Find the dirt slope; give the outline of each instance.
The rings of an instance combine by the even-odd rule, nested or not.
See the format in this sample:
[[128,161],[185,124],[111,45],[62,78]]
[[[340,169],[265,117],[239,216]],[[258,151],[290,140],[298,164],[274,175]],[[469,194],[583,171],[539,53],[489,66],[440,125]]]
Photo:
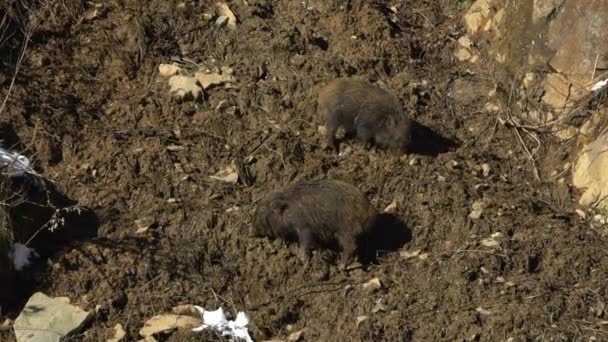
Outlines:
[[[239,19],[236,31],[219,28],[202,14],[214,14],[214,2],[188,1],[183,2],[127,0],[108,2],[91,21],[82,15],[91,11],[66,1],[37,10],[38,15],[49,18],[33,34],[1,121],[15,130],[36,161],[38,170],[58,185],[68,196],[93,209],[101,221],[96,239],[63,245],[32,273],[34,286],[50,295],[67,296],[88,310],[101,305],[94,321],[74,340],[105,341],[115,324],[122,323],[133,341],[144,321],[179,304],[194,303],[210,308],[222,306],[233,315],[243,309],[251,316],[257,340],[285,335],[304,328],[305,341],[437,341],[441,340],[518,341],[558,339],[588,341],[590,336],[606,339],[604,304],[607,294],[608,250],[601,230],[573,213],[568,187],[536,182],[525,152],[512,131],[497,123],[497,114],[483,111],[488,91],[482,86],[492,75],[486,67],[473,70],[452,61],[454,42],[462,33],[455,4],[445,1],[399,0],[396,14],[382,1],[235,1],[228,3]],[[370,265],[344,274],[337,271],[332,253],[315,253],[313,271],[302,271],[295,244],[248,238],[253,203],[270,191],[300,179],[331,178],[347,180],[364,190],[379,210],[396,200],[398,217],[405,225],[387,225],[394,235]],[[407,112],[417,123],[414,153],[399,159],[381,152],[368,152],[355,142],[341,145],[349,151],[340,157],[323,150],[314,95],[319,86],[338,76],[354,76],[380,82],[403,100]],[[231,67],[237,80],[234,88],[211,88],[200,102],[176,102],[168,95],[167,82],[158,77],[158,63],[169,63],[174,55],[186,57],[186,69]],[[14,72],[20,46],[4,47],[1,78],[3,99]],[[226,184],[208,178],[235,160],[242,170],[239,184]],[[456,102],[453,81],[459,79],[477,86],[466,103]],[[378,276],[383,287],[371,293],[360,284]],[[474,202],[485,203],[480,219],[468,218]],[[154,224],[145,234],[136,234],[138,218]],[[221,340],[210,335],[189,335],[192,340]],[[481,241],[494,236],[499,246],[485,247]],[[221,112],[214,110],[224,99],[233,107]],[[0,332],[1,340],[12,340],[10,331]],[[421,255],[407,258],[399,253],[419,251]],[[173,335],[172,341],[186,340],[186,335]],[[357,316],[369,317],[357,326]]]

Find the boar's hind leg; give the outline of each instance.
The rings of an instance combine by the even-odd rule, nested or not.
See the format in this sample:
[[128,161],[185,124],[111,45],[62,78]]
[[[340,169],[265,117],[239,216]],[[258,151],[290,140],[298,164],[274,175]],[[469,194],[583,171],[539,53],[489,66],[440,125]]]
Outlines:
[[373,145],[374,141],[374,135],[371,129],[370,128],[363,125],[359,126],[361,127],[357,127],[357,135],[360,142],[364,145],[366,149],[371,149]]
[[339,238],[339,242],[342,248],[342,258],[340,267],[345,270],[355,259],[357,245],[355,237],[348,235],[347,236],[343,236]]
[[310,229],[302,228],[297,229],[300,249],[300,257],[303,262],[307,264],[309,260],[311,255],[312,235]]

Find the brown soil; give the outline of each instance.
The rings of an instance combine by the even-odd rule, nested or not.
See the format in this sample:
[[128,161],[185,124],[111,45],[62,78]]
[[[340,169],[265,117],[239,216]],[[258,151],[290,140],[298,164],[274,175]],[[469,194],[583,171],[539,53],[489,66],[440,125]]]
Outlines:
[[[104,341],[112,335],[114,325],[121,322],[132,342],[145,320],[181,304],[197,304],[209,308],[223,307],[233,316],[241,309],[250,315],[256,340],[280,338],[303,328],[305,341],[489,341],[576,340],[607,339],[605,304],[607,296],[608,249],[600,228],[574,214],[570,188],[536,181],[528,157],[512,130],[497,123],[497,114],[482,111],[488,95],[483,86],[464,103],[455,100],[454,79],[480,85],[491,75],[487,68],[456,64],[451,56],[457,38],[463,34],[455,4],[444,1],[400,0],[396,15],[381,1],[233,1],[229,3],[239,20],[236,32],[218,27],[202,13],[214,13],[214,3],[124,0],[108,2],[91,21],[82,15],[92,10],[74,5],[79,1],[44,2],[49,6],[35,10],[44,23],[33,32],[1,120],[15,130],[28,155],[35,159],[38,171],[54,182],[66,195],[96,212],[100,223],[95,238],[56,242],[38,237],[34,242],[46,259],[20,278],[24,289],[21,299],[6,315],[14,318],[31,292],[37,289],[53,296],[67,296],[87,310],[99,306],[99,312],[76,341]],[[295,244],[248,237],[255,202],[271,190],[306,178],[339,178],[361,187],[379,210],[396,200],[397,210],[381,228],[388,240],[376,245],[377,252],[362,268],[340,273],[333,252],[315,252],[312,270],[302,270]],[[315,110],[315,92],[323,83],[340,76],[355,76],[381,82],[402,99],[409,115],[416,121],[413,153],[400,159],[380,151],[367,151],[354,141],[341,144],[350,152],[340,157],[324,151]],[[158,77],[158,63],[169,63],[173,56],[187,57],[186,67],[233,68],[237,87],[209,89],[202,101],[175,102],[168,94],[167,81]],[[2,48],[2,99],[6,95],[20,54],[19,31]],[[240,181],[233,185],[212,180],[209,176],[233,162],[239,167]],[[481,200],[487,205],[480,219],[468,218],[473,203]],[[219,340],[212,335],[179,334],[170,340]],[[480,241],[501,232],[497,249],[483,246]],[[360,285],[378,276],[382,288],[370,292]],[[153,223],[147,233],[136,233],[138,219]],[[222,112],[214,110],[223,99],[234,107]],[[406,258],[399,252],[420,250],[421,257]],[[1,341],[13,340],[11,331],[0,331]],[[357,316],[369,317],[357,326]]]

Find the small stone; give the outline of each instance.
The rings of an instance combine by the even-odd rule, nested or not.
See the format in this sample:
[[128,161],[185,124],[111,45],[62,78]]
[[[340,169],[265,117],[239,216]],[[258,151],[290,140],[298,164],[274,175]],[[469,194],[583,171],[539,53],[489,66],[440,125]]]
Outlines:
[[381,298],[379,299],[378,299],[375,305],[372,309],[371,312],[375,314],[376,313],[381,311],[384,312],[386,311],[386,309],[382,302],[382,298]]
[[474,12],[476,13],[467,13],[463,18],[465,26],[466,29],[469,34],[473,34],[477,32],[480,28],[483,22],[484,18],[482,14],[480,13]]
[[172,152],[181,151],[187,149],[183,146],[179,145],[170,145],[166,147],[167,150]]
[[180,72],[181,68],[178,66],[171,64],[160,64],[158,68],[159,72],[160,75],[164,77],[168,77],[176,75]]
[[482,175],[485,177],[488,177],[490,173],[490,167],[487,163],[483,163],[481,167],[482,171]]
[[397,204],[396,200],[393,200],[384,210],[385,213],[393,213],[395,212],[397,208]]
[[356,327],[358,327],[362,322],[366,321],[369,317],[364,315],[360,316],[359,315],[356,319]]
[[404,251],[400,252],[400,256],[406,259],[415,258],[413,257],[418,257],[420,254],[421,250],[416,250],[411,252],[407,251]]
[[217,106],[216,105],[215,111],[217,112],[221,112],[225,110],[230,107],[230,103],[226,100],[221,100]]
[[476,54],[472,56],[469,60],[469,62],[474,64],[478,62],[480,58],[480,56]]
[[218,2],[217,5],[220,16],[223,16],[227,18],[227,27],[232,30],[236,29],[237,24],[237,20],[236,17],[227,4]]
[[469,215],[469,219],[470,218],[475,220],[480,218],[486,206],[484,202],[482,201],[475,201],[472,205],[472,210]]
[[170,93],[179,98],[184,100],[189,99],[196,100],[202,97],[202,89],[198,86],[197,81],[194,77],[176,75],[169,78]]
[[409,162],[408,164],[411,166],[413,166],[417,165],[418,161],[416,158],[412,158]]
[[581,218],[586,219],[587,215],[586,214],[583,210],[579,209],[576,209],[575,211]]
[[231,165],[224,168],[219,171],[213,175],[210,176],[210,178],[216,180],[228,183],[232,183],[234,184],[238,182],[238,173],[236,172],[236,168],[233,161]]
[[500,106],[494,103],[490,102],[489,102],[485,104],[484,108],[487,112],[491,112],[495,113],[500,111]]
[[120,323],[119,323],[114,326],[114,337],[110,339],[107,340],[107,342],[121,342],[126,335],[126,331],[125,333],[124,329]]
[[481,244],[486,247],[495,248],[501,245],[500,244],[500,243],[496,240],[492,238],[486,238],[481,241]]
[[492,312],[487,310],[480,307],[479,307],[475,309],[477,310],[476,311],[482,315],[491,315],[492,313]]
[[536,79],[536,73],[532,72],[527,72],[524,77],[522,82],[525,89],[530,89],[531,86]]
[[376,277],[363,284],[363,288],[367,290],[377,290],[377,289],[381,288],[381,283],[379,279],[379,278]]
[[327,134],[327,128],[325,126],[321,125],[319,125],[318,128],[318,133],[322,136],[326,136]]
[[463,62],[468,61],[472,56],[468,49],[464,48],[460,48],[455,51],[454,55],[458,61]]
[[291,342],[296,342],[301,340],[304,332],[305,332],[305,329],[302,329],[293,333],[292,333],[288,336],[286,341]]
[[558,137],[558,138],[565,141],[565,140],[569,140],[577,136],[579,131],[577,127],[571,126],[567,126],[566,128],[559,130],[553,134]]
[[[227,67],[224,67],[221,69],[226,70],[222,74],[214,73],[200,72],[196,72],[194,76],[201,86],[205,89],[211,88],[213,86],[217,86],[236,82],[236,78],[232,74],[232,69],[228,68],[229,69],[223,69]],[[230,69],[230,72],[226,72]]]
[[468,49],[470,48],[472,44],[470,39],[466,34],[458,39],[458,42],[461,47]]
[[228,16],[226,16],[222,15],[217,18],[215,22],[215,25],[219,27],[222,27],[228,23]]
[[295,66],[299,67],[303,65],[306,61],[306,57],[302,55],[298,54],[296,54],[290,58],[290,63]]

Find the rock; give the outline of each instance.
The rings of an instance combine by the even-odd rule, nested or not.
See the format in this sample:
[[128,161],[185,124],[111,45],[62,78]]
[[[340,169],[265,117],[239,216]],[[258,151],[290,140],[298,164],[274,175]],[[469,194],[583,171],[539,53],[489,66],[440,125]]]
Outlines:
[[236,17],[227,4],[218,2],[216,5],[217,5],[218,9],[218,13],[222,16],[226,17],[227,23],[226,23],[228,28],[232,30],[236,29],[237,24],[237,20]]
[[546,19],[551,13],[563,4],[565,0],[534,0],[533,9],[533,21],[537,22],[542,19]]
[[114,326],[114,331],[115,333],[113,338],[107,340],[107,342],[121,342],[126,335],[126,331],[125,333],[124,329],[120,323]]
[[458,61],[462,62],[467,61],[473,56],[471,54],[467,48],[463,48],[461,47],[455,51],[454,55]]
[[586,90],[578,85],[574,84],[567,78],[563,75],[558,73],[548,73],[543,83],[544,90],[544,94],[542,98],[543,102],[552,109],[558,111],[562,110],[570,104],[578,100],[587,93]]
[[598,137],[596,140],[585,146],[579,155],[577,160],[573,167],[573,171],[572,180],[575,187],[583,191],[579,202],[584,207],[597,205],[600,209],[608,210],[608,201],[604,200],[608,194],[608,154],[604,152],[608,149],[608,133]]
[[547,5],[547,10],[552,10],[563,3],[563,7],[551,22],[547,35],[548,47],[556,52],[549,61],[549,65],[557,72],[564,76],[567,80],[566,84],[572,84],[574,88],[564,94],[574,94],[575,99],[585,94],[581,89],[589,89],[592,83],[593,76],[596,71],[608,68],[608,47],[605,43],[608,39],[608,1],[594,1],[590,2],[584,1],[544,0]]
[[160,75],[164,77],[168,77],[176,75],[180,72],[181,68],[179,66],[171,64],[160,64],[158,68],[159,72]]
[[153,317],[144,323],[144,327],[139,332],[140,336],[144,337],[152,336],[162,332],[170,331],[176,329],[191,329],[200,325],[200,318],[196,318],[191,316],[178,315],[174,314],[166,314],[164,315],[158,315]]
[[230,73],[223,72],[222,74],[214,73],[197,72],[194,77],[196,78],[203,88],[203,89],[207,89],[213,86],[236,82],[236,78]]
[[37,292],[30,298],[22,311],[15,321],[13,328],[18,342],[51,342],[55,341],[59,342],[63,338],[79,331],[88,321],[92,317],[92,312],[85,311],[75,306],[66,303],[64,299],[60,300],[47,296],[41,292]]
[[503,26],[504,24],[505,13],[505,9],[501,7],[495,14],[492,21],[492,30],[494,31],[495,35],[496,38],[500,38],[503,36],[504,32]]
[[186,100],[193,99],[191,100],[196,100],[202,97],[202,89],[198,86],[196,78],[187,76],[175,75],[169,79],[170,92],[175,96],[181,99]]

